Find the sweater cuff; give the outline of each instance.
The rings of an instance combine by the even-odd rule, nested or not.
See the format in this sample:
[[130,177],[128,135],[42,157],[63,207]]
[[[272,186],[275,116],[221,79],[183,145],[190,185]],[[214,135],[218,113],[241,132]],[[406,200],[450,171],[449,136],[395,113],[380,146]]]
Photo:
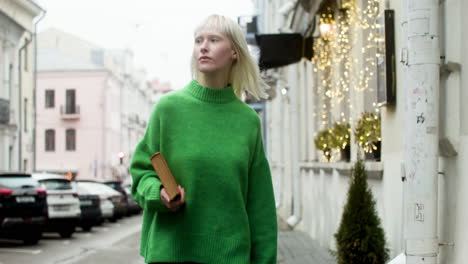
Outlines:
[[151,182],[151,186],[148,193],[146,197],[146,208],[148,208],[148,210],[159,212],[170,212],[170,210],[166,207],[161,199],[160,194],[160,190],[162,186],[161,182],[156,179]]

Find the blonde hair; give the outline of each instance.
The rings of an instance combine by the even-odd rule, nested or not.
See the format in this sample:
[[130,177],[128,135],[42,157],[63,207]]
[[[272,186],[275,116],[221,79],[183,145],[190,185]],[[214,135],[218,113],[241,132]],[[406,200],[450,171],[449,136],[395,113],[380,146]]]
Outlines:
[[[239,25],[229,18],[219,15],[210,15],[195,29],[195,34],[204,28],[209,28],[217,30],[224,35],[230,40],[232,47],[237,52],[237,59],[232,65],[228,82],[231,84],[236,95],[241,98],[243,92],[245,91],[257,99],[268,97],[265,91],[266,83],[261,79],[259,68],[250,54],[247,45],[244,35]],[[192,53],[191,65],[192,77],[197,80],[201,73],[197,68],[197,60]]]

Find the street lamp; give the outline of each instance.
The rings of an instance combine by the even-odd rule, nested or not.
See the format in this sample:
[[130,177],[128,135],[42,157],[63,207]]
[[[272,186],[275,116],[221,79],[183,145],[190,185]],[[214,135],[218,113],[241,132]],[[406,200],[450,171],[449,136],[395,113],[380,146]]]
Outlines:
[[328,40],[333,36],[334,26],[331,22],[321,22],[319,26],[320,33],[322,37],[326,40]]
[[123,152],[119,152],[118,155],[121,166],[123,163],[123,159],[125,155]]

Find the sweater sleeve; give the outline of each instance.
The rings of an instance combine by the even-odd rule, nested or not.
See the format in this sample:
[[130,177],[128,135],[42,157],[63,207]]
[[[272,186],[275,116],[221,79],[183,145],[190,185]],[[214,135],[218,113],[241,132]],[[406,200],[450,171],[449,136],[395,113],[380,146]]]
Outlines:
[[277,260],[277,222],[275,201],[271,175],[269,164],[264,152],[260,127],[258,130],[254,153],[249,171],[249,177],[247,201],[247,210],[251,233],[251,264],[276,264]]
[[141,207],[148,210],[159,212],[167,212],[171,211],[162,203],[160,195],[160,189],[162,185],[151,163],[150,158],[152,155],[160,150],[160,110],[158,110],[158,106],[156,106],[153,111],[149,120],[147,128],[144,136],[135,148],[130,166],[130,171],[133,181],[131,191],[132,196]]

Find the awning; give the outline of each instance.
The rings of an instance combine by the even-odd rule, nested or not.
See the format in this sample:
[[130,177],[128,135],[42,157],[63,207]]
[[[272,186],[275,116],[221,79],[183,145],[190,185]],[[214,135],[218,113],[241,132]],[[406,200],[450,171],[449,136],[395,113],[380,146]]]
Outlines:
[[299,61],[303,58],[311,59],[313,55],[313,51],[312,47],[313,41],[312,37],[305,38],[300,33],[283,33],[279,34],[256,34],[256,42],[260,50],[259,66],[261,70],[285,66]]

